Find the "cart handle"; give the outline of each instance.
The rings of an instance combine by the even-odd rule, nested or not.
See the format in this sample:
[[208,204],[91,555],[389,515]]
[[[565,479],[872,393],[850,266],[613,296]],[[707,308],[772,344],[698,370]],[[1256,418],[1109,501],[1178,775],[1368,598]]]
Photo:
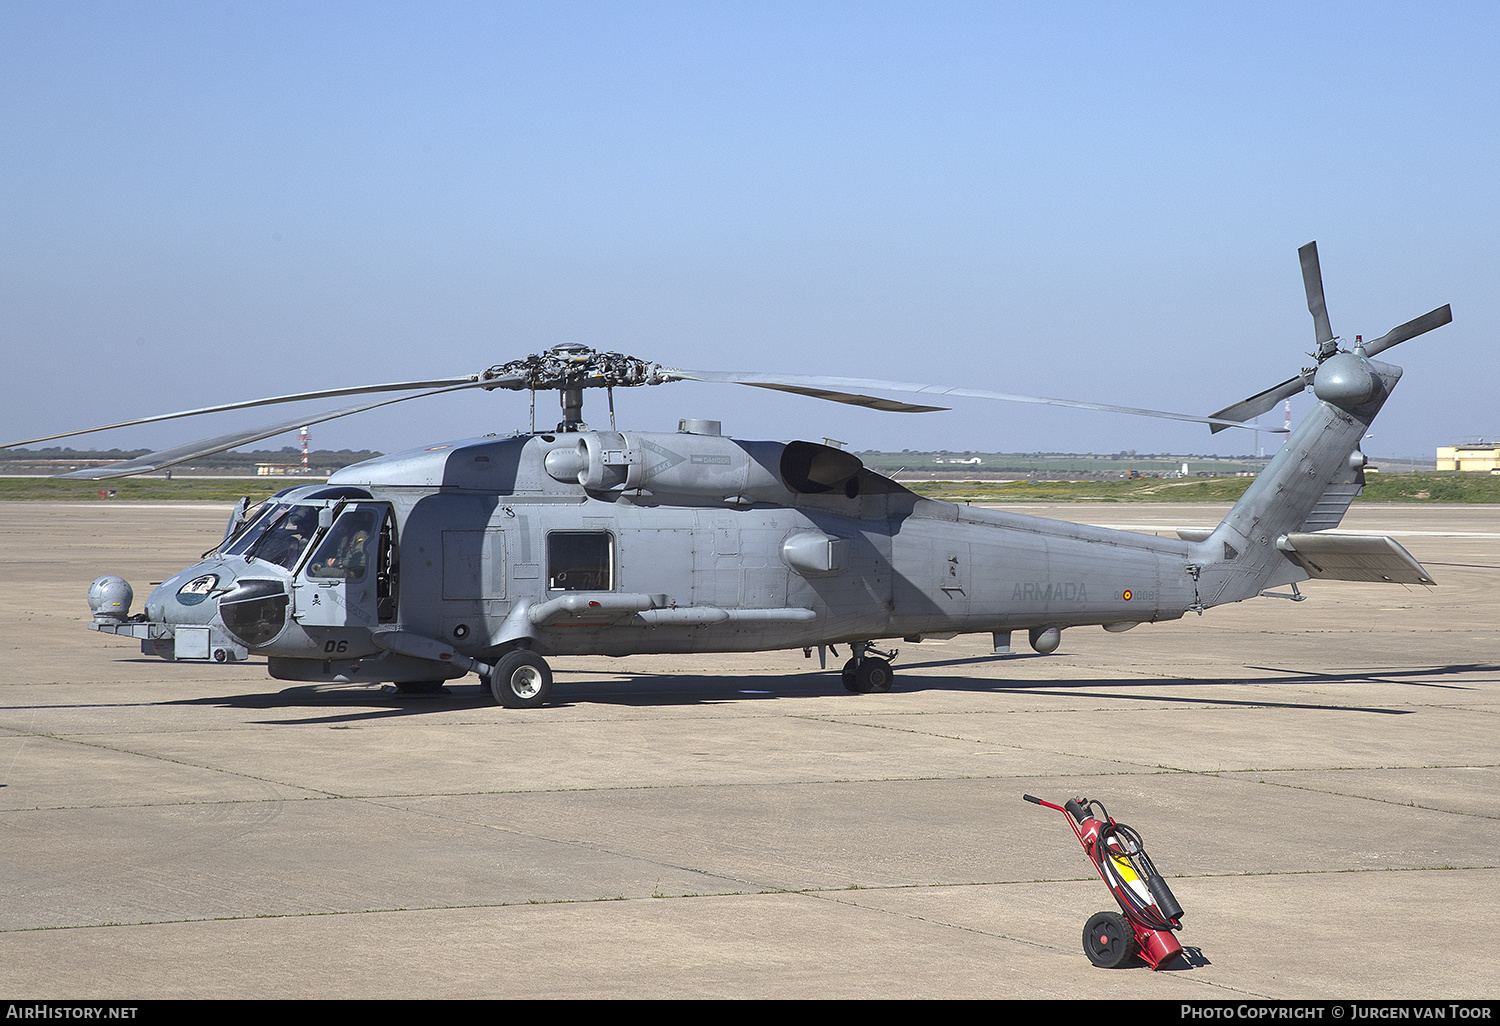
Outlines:
[[1042,806],[1070,815],[1080,826],[1089,816],[1085,801],[1080,799],[1070,799],[1060,806],[1028,794],[1023,794],[1024,800]]

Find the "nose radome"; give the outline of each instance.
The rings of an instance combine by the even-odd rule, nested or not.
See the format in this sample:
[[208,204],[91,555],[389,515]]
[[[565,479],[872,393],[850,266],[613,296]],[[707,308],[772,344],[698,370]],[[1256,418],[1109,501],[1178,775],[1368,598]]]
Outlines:
[[206,625],[213,619],[217,606],[214,598],[235,585],[236,573],[222,562],[215,561],[197,564],[181,571],[157,587],[148,598],[145,607],[147,619],[155,622],[188,625]]

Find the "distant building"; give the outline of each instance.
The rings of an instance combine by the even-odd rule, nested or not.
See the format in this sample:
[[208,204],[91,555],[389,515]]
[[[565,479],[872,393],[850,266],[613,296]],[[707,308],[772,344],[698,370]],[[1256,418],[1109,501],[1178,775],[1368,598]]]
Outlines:
[[257,474],[261,476],[297,476],[307,473],[302,466],[296,464],[274,463],[256,463]]
[[1493,474],[1500,474],[1500,442],[1482,440],[1478,442],[1439,447],[1436,451],[1436,469],[1440,471],[1446,470],[1472,472],[1487,472]]

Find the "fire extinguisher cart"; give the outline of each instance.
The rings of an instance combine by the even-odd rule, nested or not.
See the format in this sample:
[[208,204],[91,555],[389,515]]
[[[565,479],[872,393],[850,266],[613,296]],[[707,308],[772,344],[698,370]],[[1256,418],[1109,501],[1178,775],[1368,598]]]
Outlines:
[[1182,954],[1182,948],[1173,931],[1180,929],[1183,911],[1146,852],[1139,833],[1110,817],[1101,801],[1076,797],[1059,806],[1030,795],[1023,796],[1026,801],[1065,813],[1070,826],[1103,881],[1114,896],[1123,914],[1105,911],[1090,917],[1083,931],[1083,948],[1093,965],[1115,969],[1137,955],[1156,971]]

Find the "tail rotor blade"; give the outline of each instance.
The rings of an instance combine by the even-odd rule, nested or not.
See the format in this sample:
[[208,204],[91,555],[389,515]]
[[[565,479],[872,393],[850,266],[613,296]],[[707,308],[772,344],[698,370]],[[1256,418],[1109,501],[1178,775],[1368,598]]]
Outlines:
[[1393,346],[1452,322],[1451,305],[1445,305],[1394,328],[1381,338],[1363,344],[1362,348],[1367,356],[1373,356]]
[[1314,240],[1298,250],[1309,310],[1315,321],[1316,338],[1320,357],[1333,338],[1329,318],[1327,312],[1316,242]]
[[[1210,420],[1247,421],[1267,412],[1282,401],[1302,391],[1312,382],[1312,371],[1305,372],[1211,415]],[[1210,424],[1211,433],[1217,433],[1228,425]]]

